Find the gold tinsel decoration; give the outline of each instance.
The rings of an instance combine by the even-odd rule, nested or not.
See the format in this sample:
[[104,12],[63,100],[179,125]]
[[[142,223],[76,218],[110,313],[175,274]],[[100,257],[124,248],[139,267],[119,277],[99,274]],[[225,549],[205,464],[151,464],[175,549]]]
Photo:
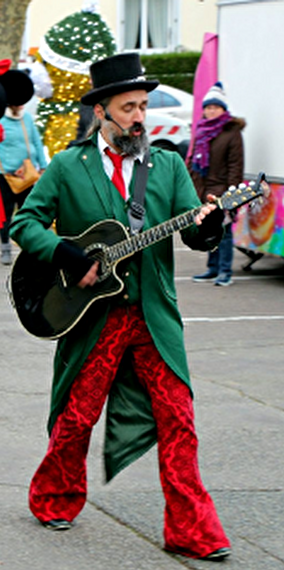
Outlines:
[[81,98],[90,88],[90,79],[88,75],[84,75],[62,70],[57,68],[47,62],[46,67],[52,82],[53,88],[52,102],[53,101],[52,109],[48,110],[48,104],[46,109],[47,122],[44,134],[44,143],[47,147],[49,152],[50,158],[58,152],[65,149],[71,141],[76,138],[77,127],[79,118],[79,103],[75,107],[76,111],[64,113],[64,107],[67,102],[74,101],[74,103],[79,102]]
[[49,74],[53,87],[53,101],[64,102],[72,100],[75,101],[80,101],[81,97],[90,89],[90,79],[88,75],[84,75],[63,70],[59,69],[48,63],[47,62],[46,68]]

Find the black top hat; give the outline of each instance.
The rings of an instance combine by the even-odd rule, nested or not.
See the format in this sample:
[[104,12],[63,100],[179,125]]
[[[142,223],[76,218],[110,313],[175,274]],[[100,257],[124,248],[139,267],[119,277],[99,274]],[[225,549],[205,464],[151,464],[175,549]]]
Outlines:
[[144,90],[148,92],[154,90],[159,84],[159,80],[147,80],[144,75],[139,56],[137,53],[123,53],[100,60],[92,64],[90,68],[91,77],[94,88],[81,98],[82,103],[86,105],[95,105],[107,97],[122,93],[127,91],[138,90]]
[[[4,114],[6,106],[13,105],[18,106],[27,103],[32,97],[34,93],[34,89],[33,82],[25,72],[18,70],[8,70],[1,74],[1,64],[0,66],[0,119]],[[0,63],[5,63],[9,60],[2,60]],[[5,65],[2,69],[6,69]]]

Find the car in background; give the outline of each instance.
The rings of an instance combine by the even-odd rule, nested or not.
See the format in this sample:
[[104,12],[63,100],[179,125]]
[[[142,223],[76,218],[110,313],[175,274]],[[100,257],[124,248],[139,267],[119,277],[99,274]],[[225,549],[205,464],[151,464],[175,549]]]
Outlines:
[[148,93],[148,110],[150,113],[155,112],[170,115],[181,119],[190,125],[192,124],[193,102],[194,96],[184,91],[161,83],[156,89]]
[[181,119],[169,115],[147,110],[145,123],[148,137],[151,145],[165,149],[178,152],[184,160],[188,150],[190,139],[190,128],[188,123]]

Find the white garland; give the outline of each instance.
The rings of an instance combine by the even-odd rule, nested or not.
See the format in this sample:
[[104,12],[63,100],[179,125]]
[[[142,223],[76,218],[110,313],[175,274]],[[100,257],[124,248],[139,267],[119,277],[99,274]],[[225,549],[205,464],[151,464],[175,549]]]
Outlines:
[[89,75],[89,69],[92,62],[91,60],[86,61],[82,62],[63,56],[61,56],[53,51],[49,46],[43,36],[40,41],[39,52],[44,61],[48,62],[55,67],[64,71],[67,71],[84,75]]

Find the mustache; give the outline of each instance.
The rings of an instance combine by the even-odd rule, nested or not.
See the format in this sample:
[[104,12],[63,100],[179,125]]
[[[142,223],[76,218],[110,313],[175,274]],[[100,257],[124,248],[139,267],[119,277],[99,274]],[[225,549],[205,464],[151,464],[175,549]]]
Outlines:
[[141,134],[144,134],[146,131],[145,126],[142,124],[144,123],[136,122],[128,129],[130,134],[137,131],[140,131]]

